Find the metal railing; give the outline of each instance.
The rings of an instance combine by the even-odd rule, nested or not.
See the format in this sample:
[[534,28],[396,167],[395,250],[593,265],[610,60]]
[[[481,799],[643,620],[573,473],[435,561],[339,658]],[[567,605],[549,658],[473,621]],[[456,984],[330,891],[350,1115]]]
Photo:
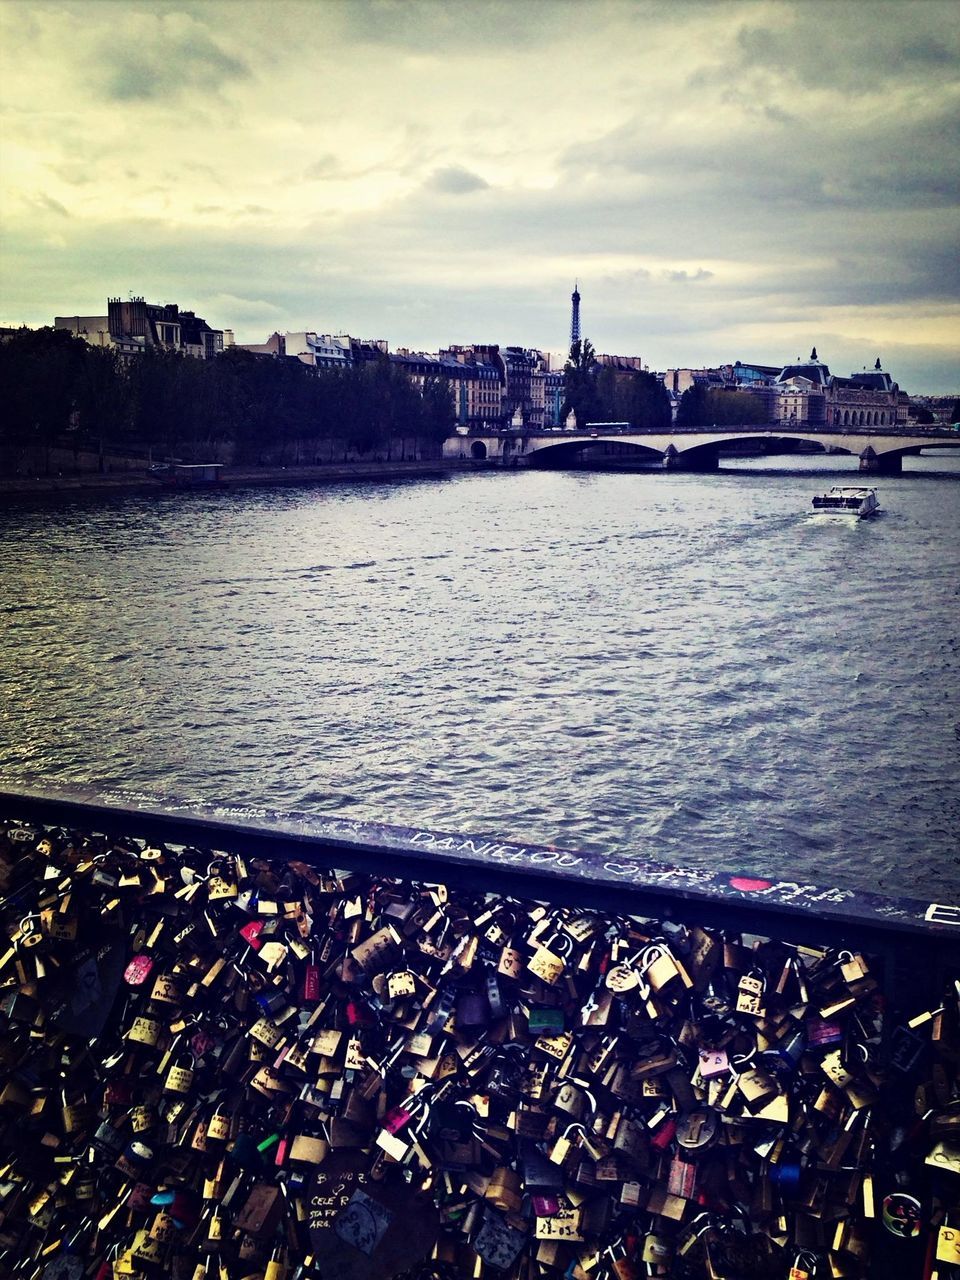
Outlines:
[[468,835],[325,815],[281,812],[261,807],[189,803],[131,790],[74,786],[11,787],[0,780],[0,817],[264,857],[295,859],[315,865],[430,883],[441,882],[463,889],[586,907],[613,916],[647,916],[812,945],[865,950],[884,957],[896,990],[905,982],[916,996],[919,984],[934,991],[960,952],[960,906],[821,883],[790,880],[755,868],[727,871],[675,867],[628,848],[606,855],[517,842],[491,835]]

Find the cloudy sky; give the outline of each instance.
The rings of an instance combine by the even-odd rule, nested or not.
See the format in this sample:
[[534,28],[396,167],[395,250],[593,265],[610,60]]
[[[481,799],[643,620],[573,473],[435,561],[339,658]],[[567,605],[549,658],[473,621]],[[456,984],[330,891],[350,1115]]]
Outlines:
[[564,349],[573,281],[580,280],[584,332],[600,351],[640,355],[654,369],[743,359],[776,364],[816,346],[835,372],[847,373],[881,357],[901,385],[914,392],[960,392],[960,174],[960,24],[955,0],[738,0],[316,0],[139,2],[135,0],[6,0],[0,6],[2,257],[0,324],[50,324],[54,315],[103,313],[107,294],[176,302],[250,342],[285,328],[345,332],[423,350],[469,340]]

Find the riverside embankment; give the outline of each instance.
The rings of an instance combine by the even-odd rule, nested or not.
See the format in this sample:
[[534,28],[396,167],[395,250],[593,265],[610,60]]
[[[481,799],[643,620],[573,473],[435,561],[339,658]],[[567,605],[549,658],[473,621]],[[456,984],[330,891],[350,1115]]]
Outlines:
[[[438,460],[428,461],[355,462],[299,466],[222,467],[218,484],[206,488],[309,485],[369,480],[385,481],[442,477],[452,472],[471,471],[484,465],[472,461]],[[136,493],[167,492],[176,487],[144,470],[104,473],[88,472],[31,476],[0,476],[0,499],[51,494]]]

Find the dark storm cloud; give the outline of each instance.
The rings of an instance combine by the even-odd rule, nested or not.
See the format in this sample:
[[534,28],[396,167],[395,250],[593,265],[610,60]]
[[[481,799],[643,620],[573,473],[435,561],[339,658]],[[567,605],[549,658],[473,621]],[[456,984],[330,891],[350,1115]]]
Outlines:
[[149,25],[135,34],[124,33],[109,37],[101,45],[101,81],[104,94],[109,99],[120,102],[180,97],[187,90],[217,91],[229,82],[249,77],[251,73],[246,62],[226,52],[196,22],[188,25],[157,15]]
[[[811,89],[831,88],[858,95],[881,92],[894,77],[899,84],[911,79],[922,79],[957,64],[960,53],[960,35],[954,3],[903,4],[903,0],[867,7],[861,1],[784,8],[780,23],[767,11],[761,24],[747,20],[737,32],[738,59],[716,71],[724,76],[737,73],[753,76],[765,70]],[[924,25],[935,29],[925,32],[916,30]]]
[[427,180],[424,185],[428,190],[443,194],[461,195],[488,188],[489,184],[479,175],[459,166],[448,166],[434,171]]
[[349,0],[330,15],[349,39],[358,43],[390,45],[411,53],[432,54],[438,50],[447,53],[487,46],[509,50],[542,44],[562,34],[564,15],[575,10],[581,0],[489,0],[482,4],[450,3],[437,4],[436,0]]
[[960,133],[960,106],[950,103],[930,105],[912,118],[905,113],[880,115],[855,130],[846,131],[840,121],[815,118],[798,131],[786,125],[759,133],[733,129],[724,137],[702,141],[694,136],[675,141],[650,136],[639,118],[591,141],[567,148],[562,161],[574,181],[621,172],[647,178],[653,187],[664,186],[683,194],[709,191],[713,197],[730,196],[738,205],[777,202],[814,208],[867,206],[897,208],[957,203],[960,184],[954,140]]

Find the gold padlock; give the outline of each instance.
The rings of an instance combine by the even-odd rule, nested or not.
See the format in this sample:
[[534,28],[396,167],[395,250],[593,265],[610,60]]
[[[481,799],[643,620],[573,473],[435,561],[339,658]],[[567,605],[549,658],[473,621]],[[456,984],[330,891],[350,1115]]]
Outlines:
[[[194,1076],[193,1058],[179,1058],[169,1069],[163,1087],[164,1091],[180,1095],[188,1094],[193,1084]],[[189,1061],[189,1065],[184,1064]]]
[[576,1130],[582,1135],[584,1131],[581,1124],[572,1124],[566,1128],[560,1136],[556,1138],[549,1154],[549,1159],[553,1164],[563,1165],[570,1155],[573,1145],[568,1136],[572,1131]]
[[130,1110],[130,1118],[131,1126],[134,1133],[141,1133],[150,1130],[156,1122],[156,1115],[152,1107],[145,1105],[137,1105]]
[[680,970],[668,947],[661,943],[655,943],[645,948],[641,953],[639,960],[639,966],[644,980],[654,992],[663,991],[672,983],[681,978]]
[[672,1257],[673,1249],[669,1237],[651,1232],[645,1236],[641,1259],[644,1263],[657,1264],[661,1266],[666,1265]]
[[213,901],[219,901],[233,899],[238,896],[238,885],[227,880],[223,875],[214,874],[210,877],[207,883],[208,900]]
[[844,980],[848,984],[857,982],[869,976],[869,970],[863,956],[859,953],[855,953],[848,951],[840,951],[839,956],[841,973]]
[[179,1005],[182,999],[181,994],[175,979],[169,974],[159,974],[156,978],[149,998],[153,1002],[174,1005]]
[[206,1136],[208,1142],[223,1142],[228,1140],[231,1134],[232,1126],[231,1114],[221,1105],[215,1109],[208,1122]]
[[126,1034],[128,1040],[148,1046],[156,1046],[161,1033],[161,1023],[157,1020],[142,1016],[137,1016]]
[[562,976],[564,969],[564,958],[544,946],[540,946],[527,964],[528,970],[547,984],[554,985]]
[[499,1166],[491,1175],[484,1197],[496,1208],[506,1213],[518,1213],[522,1204],[522,1188],[520,1176],[515,1170],[506,1166]]
[[756,968],[741,977],[738,984],[738,992],[736,1008],[737,1012],[763,1018],[765,1012],[764,997],[765,981],[761,971]]
[[413,973],[408,970],[402,970],[388,975],[387,980],[387,993],[390,1000],[415,996],[417,990],[415,977]]

